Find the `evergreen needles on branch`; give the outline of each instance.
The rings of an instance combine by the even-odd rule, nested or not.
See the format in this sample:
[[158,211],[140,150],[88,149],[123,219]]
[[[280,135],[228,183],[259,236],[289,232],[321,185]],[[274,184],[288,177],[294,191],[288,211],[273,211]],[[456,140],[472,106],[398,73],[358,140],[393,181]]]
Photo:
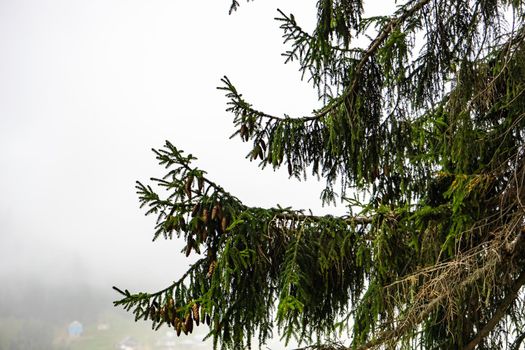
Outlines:
[[[150,320],[154,328],[166,325],[185,335],[204,322],[217,348],[234,349],[249,347],[255,338],[261,346],[272,336],[275,326],[286,343],[294,337],[306,349],[440,348],[517,349],[523,341],[525,322],[525,133],[525,4],[521,1],[497,1],[412,0],[400,4],[392,15],[365,18],[366,10],[359,0],[318,0],[317,27],[312,33],[304,32],[293,15],[280,11],[277,18],[289,49],[284,54],[286,62],[298,62],[300,71],[318,90],[324,106],[307,116],[269,115],[246,100],[226,76],[219,88],[225,92],[235,128],[233,136],[251,144],[247,158],[279,170],[283,165],[291,177],[306,177],[307,172],[326,180],[322,201],[333,202],[338,195],[350,207],[347,217],[321,216],[289,208],[252,208],[208,178],[206,172],[193,166],[193,158],[169,143],[154,153],[167,172],[162,178],[151,178],[153,186],[136,183],[140,201],[147,213],[158,216],[153,239],[178,237],[186,242],[183,255],[197,254],[200,258],[176,281],[157,293],[132,293],[115,288],[123,297],[114,304],[133,312],[137,319]],[[362,202],[346,200],[349,192],[367,200]],[[355,43],[363,38],[369,38],[364,47]],[[231,11],[240,5],[234,0]]]

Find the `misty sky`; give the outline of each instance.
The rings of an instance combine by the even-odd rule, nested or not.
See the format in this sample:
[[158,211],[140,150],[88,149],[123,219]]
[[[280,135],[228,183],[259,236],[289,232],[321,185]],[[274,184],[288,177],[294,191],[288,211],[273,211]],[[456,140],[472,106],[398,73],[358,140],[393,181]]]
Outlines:
[[260,0],[242,5],[238,12],[228,17],[229,0],[176,1],[172,0],[0,0],[0,280],[11,285],[30,278],[52,284],[81,283],[107,287],[110,294],[112,285],[149,291],[166,286],[183,272],[187,263],[181,251],[182,242],[161,240],[151,243],[155,218],[143,216],[134,189],[134,181],[164,174],[150,149],[162,146],[166,139],[199,158],[198,165],[208,172],[210,178],[250,205],[267,206],[282,205],[313,209],[321,213],[329,212],[329,208],[321,208],[319,198],[322,184],[313,179],[306,183],[288,179],[286,171],[261,170],[245,159],[250,146],[227,138],[233,133],[232,116],[225,112],[226,99],[217,87],[225,74],[255,107],[274,114],[305,115],[318,106],[316,92],[307,82],[301,82],[297,64],[284,65],[281,31],[274,19],[279,7],[286,13],[292,12],[304,29],[312,30],[315,20],[315,1],[293,0],[288,1]]

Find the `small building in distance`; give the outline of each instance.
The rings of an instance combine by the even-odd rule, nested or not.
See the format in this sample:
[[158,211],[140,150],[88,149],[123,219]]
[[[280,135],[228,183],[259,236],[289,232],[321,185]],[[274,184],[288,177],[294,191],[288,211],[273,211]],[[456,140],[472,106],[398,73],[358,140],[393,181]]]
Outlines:
[[158,339],[155,345],[156,349],[163,350],[175,350],[177,344],[176,339],[176,333],[172,332],[173,331],[168,331],[165,336]]
[[100,331],[105,331],[109,330],[109,324],[105,323],[99,323],[97,326],[97,330]]
[[139,347],[139,345],[137,341],[133,338],[129,336],[128,336],[123,339],[116,345],[116,349],[121,350],[137,350]]
[[70,323],[68,327],[68,333],[69,337],[78,337],[82,335],[83,331],[83,325],[78,321],[74,321]]

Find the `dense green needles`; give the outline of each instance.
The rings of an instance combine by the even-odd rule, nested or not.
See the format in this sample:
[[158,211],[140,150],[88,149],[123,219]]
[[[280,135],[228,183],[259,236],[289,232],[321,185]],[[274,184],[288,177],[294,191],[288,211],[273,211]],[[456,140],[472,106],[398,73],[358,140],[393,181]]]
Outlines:
[[[277,329],[284,340],[295,338],[304,346],[322,349],[414,348],[429,349],[518,349],[525,336],[525,296],[521,288],[525,283],[525,9],[524,1],[413,0],[400,3],[393,15],[367,18],[361,0],[318,0],[317,26],[312,34],[304,31],[293,16],[279,10],[277,19],[289,49],[283,54],[287,62],[298,62],[302,74],[318,90],[324,106],[306,116],[268,115],[246,100],[226,76],[219,88],[225,91],[235,127],[234,136],[252,144],[248,157],[262,166],[285,167],[291,176],[306,177],[308,172],[327,181],[321,198],[326,204],[340,198],[349,206],[347,217],[317,216],[288,208],[249,208],[191,164],[193,159],[168,142],[154,153],[168,173],[161,179],[151,179],[157,188],[137,183],[141,205],[158,218],[154,237],[172,238],[173,234],[187,243],[183,253],[200,255],[184,276],[165,289],[154,294],[122,292],[122,299],[115,302],[156,326],[172,326],[180,333],[187,333],[200,323],[206,324],[217,348],[234,349],[249,347],[254,338],[262,345]],[[354,45],[355,40],[370,37],[364,48]],[[234,0],[231,12],[240,5]]]

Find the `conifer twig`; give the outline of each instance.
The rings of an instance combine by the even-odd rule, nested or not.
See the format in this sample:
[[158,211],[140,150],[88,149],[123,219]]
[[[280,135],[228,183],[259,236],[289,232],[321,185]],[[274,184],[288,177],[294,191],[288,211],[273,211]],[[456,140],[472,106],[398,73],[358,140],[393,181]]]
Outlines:
[[[421,0],[409,9],[400,16],[392,18],[384,27],[364,52],[363,56],[359,61],[354,72],[351,83],[343,92],[340,96],[333,100],[333,102],[326,106],[316,113],[310,116],[295,118],[293,118],[304,122],[317,120],[321,119],[340,106],[345,101],[347,97],[351,95],[357,86],[359,77],[362,70],[370,57],[372,57],[388,37],[391,32],[407,19],[423,8],[431,0]],[[245,109],[260,117],[278,121],[282,121],[286,119],[265,113],[252,108],[251,106],[244,106]],[[238,97],[240,100],[240,95],[236,94]]]
[[472,350],[480,343],[482,339],[488,335],[497,324],[503,316],[505,316],[506,311],[510,305],[514,302],[522,286],[525,285],[525,271],[522,271],[521,273],[514,283],[511,289],[502,301],[495,311],[492,317],[478,333],[464,348],[466,350]]

